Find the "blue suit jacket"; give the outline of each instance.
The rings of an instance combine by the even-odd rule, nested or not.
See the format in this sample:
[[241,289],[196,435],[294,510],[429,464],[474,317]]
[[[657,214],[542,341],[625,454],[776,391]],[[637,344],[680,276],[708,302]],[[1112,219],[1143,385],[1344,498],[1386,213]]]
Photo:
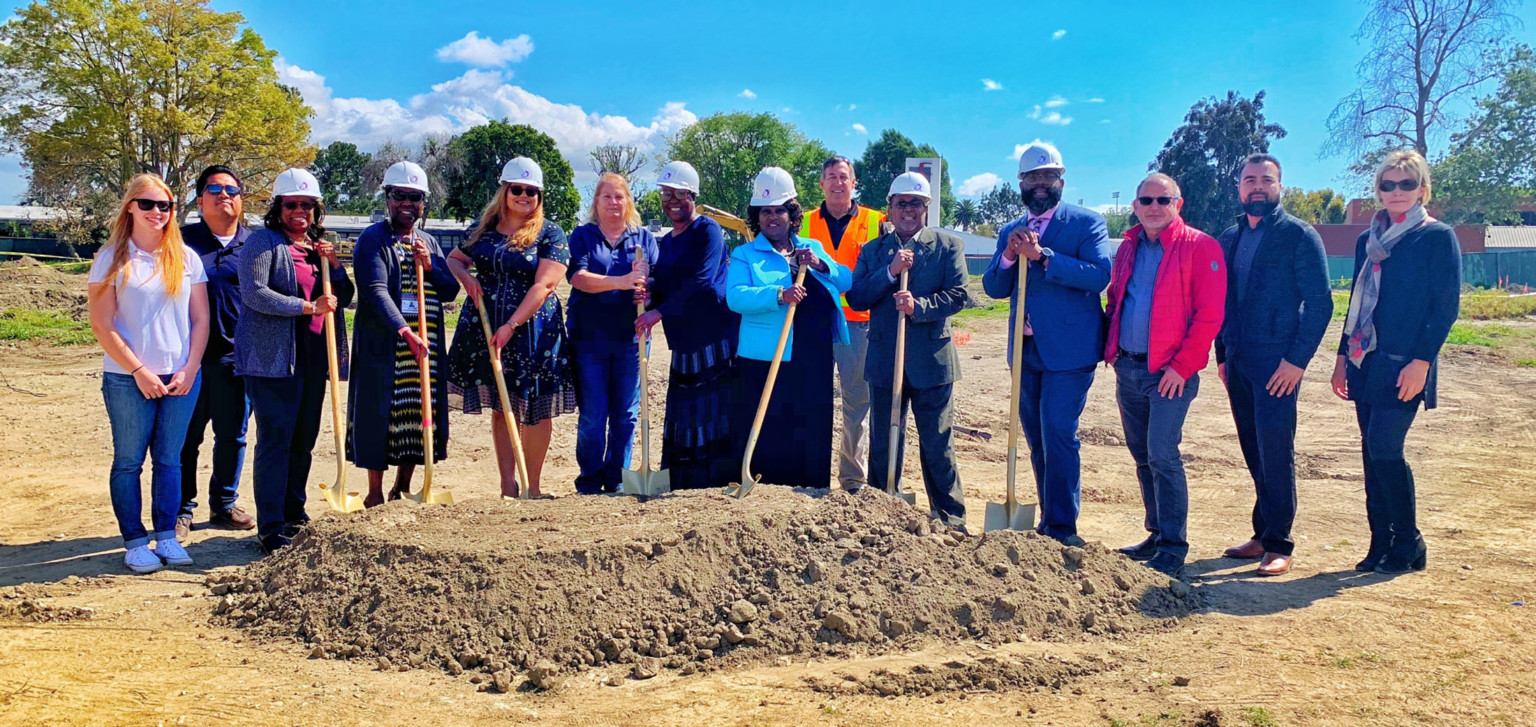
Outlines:
[[[1026,306],[1040,357],[1048,370],[1063,371],[1094,367],[1103,357],[1106,323],[1100,295],[1110,282],[1114,248],[1109,240],[1105,220],[1092,210],[1061,202],[1041,237],[1041,246],[1054,252],[1047,267],[1028,262]],[[983,277],[983,288],[990,297],[1011,299],[1008,356],[1012,362],[1014,318],[1018,311],[1016,267],[1002,268],[1002,253],[1013,230],[1024,227],[1027,218],[1020,218],[1001,229],[995,253]],[[1015,266],[1028,261],[1021,256]]]
[[[757,360],[772,360],[788,307],[777,300],[778,292],[795,284],[788,262],[761,233],[754,240],[737,248],[732,252],[727,280],[727,306],[742,316],[738,352],[740,356]],[[836,302],[852,285],[852,272],[845,266],[831,259],[819,243],[809,238],[795,237],[793,246],[811,250],[828,265],[828,275],[810,269],[806,285],[821,284]],[[845,317],[839,313],[833,316],[835,342],[845,343],[849,341]],[[792,325],[784,356],[785,361],[792,360],[794,329]]]

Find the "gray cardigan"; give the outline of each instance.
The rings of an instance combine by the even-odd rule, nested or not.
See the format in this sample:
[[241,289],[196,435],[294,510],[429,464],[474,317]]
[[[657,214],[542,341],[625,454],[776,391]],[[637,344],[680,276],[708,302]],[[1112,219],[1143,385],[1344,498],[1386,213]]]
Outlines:
[[[295,373],[295,317],[303,315],[304,302],[297,282],[294,264],[286,237],[268,228],[253,233],[241,249],[239,273],[242,307],[235,335],[235,371],[236,375],[275,378],[291,376]],[[356,289],[343,266],[337,266],[330,271],[334,294],[343,309],[351,304]],[[344,315],[337,314],[336,319],[339,378],[345,380],[348,375],[348,349]]]

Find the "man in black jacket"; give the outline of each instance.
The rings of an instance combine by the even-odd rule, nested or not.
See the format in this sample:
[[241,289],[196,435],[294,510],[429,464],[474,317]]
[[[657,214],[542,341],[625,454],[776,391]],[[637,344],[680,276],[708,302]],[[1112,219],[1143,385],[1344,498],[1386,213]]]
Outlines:
[[1228,272],[1226,316],[1215,346],[1219,374],[1226,384],[1243,454],[1256,488],[1252,540],[1224,551],[1228,558],[1263,559],[1256,573],[1266,577],[1288,572],[1294,547],[1290,534],[1296,511],[1294,448],[1299,383],[1331,320],[1332,308],[1324,246],[1315,229],[1281,209],[1281,164],[1269,154],[1252,154],[1245,161],[1238,184],[1244,215],[1220,236]]
[[197,178],[196,189],[200,220],[180,228],[184,243],[200,256],[208,278],[207,290],[211,326],[202,364],[203,382],[182,451],[182,503],[176,522],[177,541],[186,541],[197,504],[197,464],[199,452],[210,419],[214,430],[213,465],[209,483],[210,524],[243,531],[255,527],[255,518],[235,505],[246,444],[247,424],[251,411],[242,379],[234,374],[233,339],[241,305],[238,276],[239,250],[251,233],[242,223],[243,193],[238,175],[225,165],[208,166]]

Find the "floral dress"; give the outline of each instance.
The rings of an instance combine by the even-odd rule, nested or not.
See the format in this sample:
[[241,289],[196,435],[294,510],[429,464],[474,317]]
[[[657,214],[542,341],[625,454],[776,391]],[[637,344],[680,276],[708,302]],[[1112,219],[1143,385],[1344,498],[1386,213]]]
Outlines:
[[[508,395],[519,422],[528,426],[577,409],[570,350],[562,307],[557,295],[551,294],[533,317],[517,328],[501,354]],[[537,242],[522,251],[508,246],[506,236],[490,230],[472,244],[467,241],[458,249],[473,260],[476,276],[485,294],[485,304],[493,332],[510,319],[532,287],[539,263],[545,259],[568,266],[571,257],[565,233],[556,225],[546,220]],[[466,300],[449,352],[449,391],[462,396],[465,414],[478,414],[486,406],[500,413],[501,408],[481,321],[472,301]]]

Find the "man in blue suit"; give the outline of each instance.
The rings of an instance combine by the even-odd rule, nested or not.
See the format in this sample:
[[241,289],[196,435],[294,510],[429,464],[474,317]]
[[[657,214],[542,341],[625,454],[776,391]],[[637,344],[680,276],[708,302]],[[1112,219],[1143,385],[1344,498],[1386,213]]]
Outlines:
[[[1071,546],[1084,544],[1077,532],[1080,490],[1080,446],[1077,430],[1097,363],[1102,360],[1105,322],[1100,295],[1110,282],[1113,251],[1103,217],[1087,209],[1062,202],[1064,166],[1058,149],[1038,140],[1022,151],[1019,169],[1020,191],[1028,213],[1001,229],[997,249],[983,277],[984,292],[995,298],[1010,297],[1009,362],[1013,360],[1013,347],[1020,344],[1022,362],[1020,416],[1031,457],[1041,515],[1038,531]],[[1013,316],[1021,314],[1017,291],[1017,264],[1027,264],[1027,291],[1022,313],[1025,317],[1023,341],[1013,341]]]

